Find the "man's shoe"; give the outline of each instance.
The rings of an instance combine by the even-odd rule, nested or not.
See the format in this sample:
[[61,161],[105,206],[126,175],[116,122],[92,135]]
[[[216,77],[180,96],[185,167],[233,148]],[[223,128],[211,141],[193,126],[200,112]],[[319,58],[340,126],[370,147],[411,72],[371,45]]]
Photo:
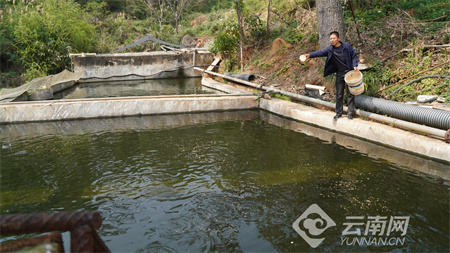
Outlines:
[[336,120],[341,117],[342,117],[342,115],[336,114],[333,119]]
[[353,117],[352,113],[351,113],[347,115],[347,118],[350,120],[354,119],[353,118]]

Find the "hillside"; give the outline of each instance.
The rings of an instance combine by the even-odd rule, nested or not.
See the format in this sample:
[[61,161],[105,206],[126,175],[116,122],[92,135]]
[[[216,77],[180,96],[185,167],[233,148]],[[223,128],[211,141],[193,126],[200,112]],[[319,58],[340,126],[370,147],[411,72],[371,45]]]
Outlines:
[[[15,87],[33,78],[57,73],[70,67],[69,53],[86,52],[107,53],[136,41],[147,34],[171,43],[208,48],[223,57],[220,72],[239,72],[239,31],[236,12],[232,0],[187,0],[183,1],[123,0],[89,1],[60,0],[16,1],[0,0],[5,7],[0,14],[1,45],[0,50],[1,87]],[[353,1],[355,19],[347,0],[343,6],[347,37],[341,39],[352,44],[362,62],[371,67],[364,72],[367,95],[385,96],[390,94],[399,86],[421,76],[436,74],[448,74],[450,70],[449,47],[438,47],[450,43],[450,13],[447,0],[372,0]],[[318,49],[318,37],[315,4],[314,0],[282,0],[272,1],[268,12],[268,1],[243,0],[244,50],[244,72],[255,74],[259,77],[256,82],[277,87],[292,92],[305,93],[304,87],[306,83],[326,86],[329,93],[324,99],[333,99],[333,79],[322,77],[324,63],[322,59],[313,59],[304,64],[299,63],[298,55]],[[429,78],[409,85],[390,98],[401,101],[413,99],[420,94],[434,94],[446,97],[446,102],[450,101],[449,79]],[[160,50],[158,44],[149,42],[129,49],[136,52]]]
[[[347,37],[341,40],[351,43],[357,52],[361,63],[368,65],[369,69],[364,71],[364,81],[366,85],[366,94],[374,96],[384,96],[389,95],[400,86],[419,77],[430,75],[449,75],[450,71],[450,37],[449,16],[434,12],[436,16],[421,16],[424,11],[424,1],[411,1],[405,4],[391,5],[369,6],[374,8],[364,11],[355,10],[361,41],[349,10],[345,12],[346,19]],[[256,82],[281,89],[302,94],[307,94],[304,88],[304,84],[325,85],[329,94],[324,94],[323,99],[331,100],[334,98],[334,78],[322,78],[324,63],[324,59],[311,59],[303,65],[298,59],[300,54],[318,50],[316,14],[314,7],[306,9],[300,5],[293,5],[284,18],[298,25],[289,27],[275,39],[273,34],[270,40],[254,45],[247,45],[244,53],[245,67],[244,72],[255,74],[260,77]],[[396,93],[391,99],[402,101],[415,100],[418,95],[425,94],[434,94],[444,97],[449,103],[450,85],[449,79],[425,79],[420,82],[416,82]],[[230,59],[226,59],[222,71],[240,71],[237,64],[229,68]],[[433,9],[443,5],[445,1],[427,1],[428,8]],[[273,26],[282,26],[285,20],[274,20]],[[262,10],[260,16],[261,20],[267,18],[267,14]],[[428,19],[420,21],[420,17]],[[440,47],[446,43],[448,47]]]

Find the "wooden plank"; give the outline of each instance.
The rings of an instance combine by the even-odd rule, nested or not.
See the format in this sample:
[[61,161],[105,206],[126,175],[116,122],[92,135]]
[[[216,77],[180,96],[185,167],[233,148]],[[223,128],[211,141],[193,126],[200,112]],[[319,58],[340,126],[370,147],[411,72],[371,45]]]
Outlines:
[[218,66],[219,62],[220,64],[221,58],[215,58],[213,62],[211,64],[207,69],[209,71],[213,71],[217,64]]

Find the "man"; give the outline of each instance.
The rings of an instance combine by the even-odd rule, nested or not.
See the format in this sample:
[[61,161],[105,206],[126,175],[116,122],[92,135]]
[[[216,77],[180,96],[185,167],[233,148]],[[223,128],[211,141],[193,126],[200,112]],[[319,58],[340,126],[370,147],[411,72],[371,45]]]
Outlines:
[[[336,114],[333,119],[336,120],[342,116],[343,110],[343,102],[345,83],[344,77],[347,72],[351,70],[358,70],[358,58],[354,50],[350,44],[346,42],[341,42],[337,31],[330,32],[330,42],[331,46],[323,50],[319,50],[305,55],[306,59],[320,57],[327,57],[324,72],[324,77],[336,72],[336,80],[335,84],[336,88]],[[349,91],[347,87],[348,119],[353,119],[353,114],[355,110],[355,105],[354,96]]]

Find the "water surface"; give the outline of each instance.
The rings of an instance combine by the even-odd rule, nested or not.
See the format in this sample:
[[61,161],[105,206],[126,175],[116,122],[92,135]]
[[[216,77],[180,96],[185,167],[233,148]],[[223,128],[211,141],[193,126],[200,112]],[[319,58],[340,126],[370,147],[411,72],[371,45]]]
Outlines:
[[[233,251],[256,252],[347,251],[449,251],[449,187],[441,179],[422,174],[385,158],[344,147],[341,140],[348,137],[318,129],[317,137],[271,124],[267,113],[259,111],[246,112],[179,115],[29,124],[10,126],[0,126],[5,135],[1,135],[1,214],[48,212],[82,210],[99,210],[104,220],[99,233],[113,252],[178,252]],[[405,238],[405,245],[385,246],[364,245],[341,245],[347,216],[363,216],[365,221],[371,216],[410,216],[406,235],[396,237]],[[293,222],[312,204],[317,204],[337,224],[320,235],[326,239],[316,249],[312,249],[292,227]],[[406,154],[400,154],[404,160],[419,159],[428,167],[447,168],[448,164],[425,160]],[[305,132],[312,132],[311,126],[303,125]],[[400,152],[387,149],[387,153],[393,155]],[[290,122],[277,117],[278,122]]]
[[71,88],[58,93],[54,95],[55,99],[69,99],[92,98],[119,97],[142,96],[174,95],[197,94],[207,94],[218,93],[215,91],[202,86],[201,82],[201,78],[172,78],[170,79],[151,79],[145,80],[123,81],[101,82],[81,83],[76,85]]

